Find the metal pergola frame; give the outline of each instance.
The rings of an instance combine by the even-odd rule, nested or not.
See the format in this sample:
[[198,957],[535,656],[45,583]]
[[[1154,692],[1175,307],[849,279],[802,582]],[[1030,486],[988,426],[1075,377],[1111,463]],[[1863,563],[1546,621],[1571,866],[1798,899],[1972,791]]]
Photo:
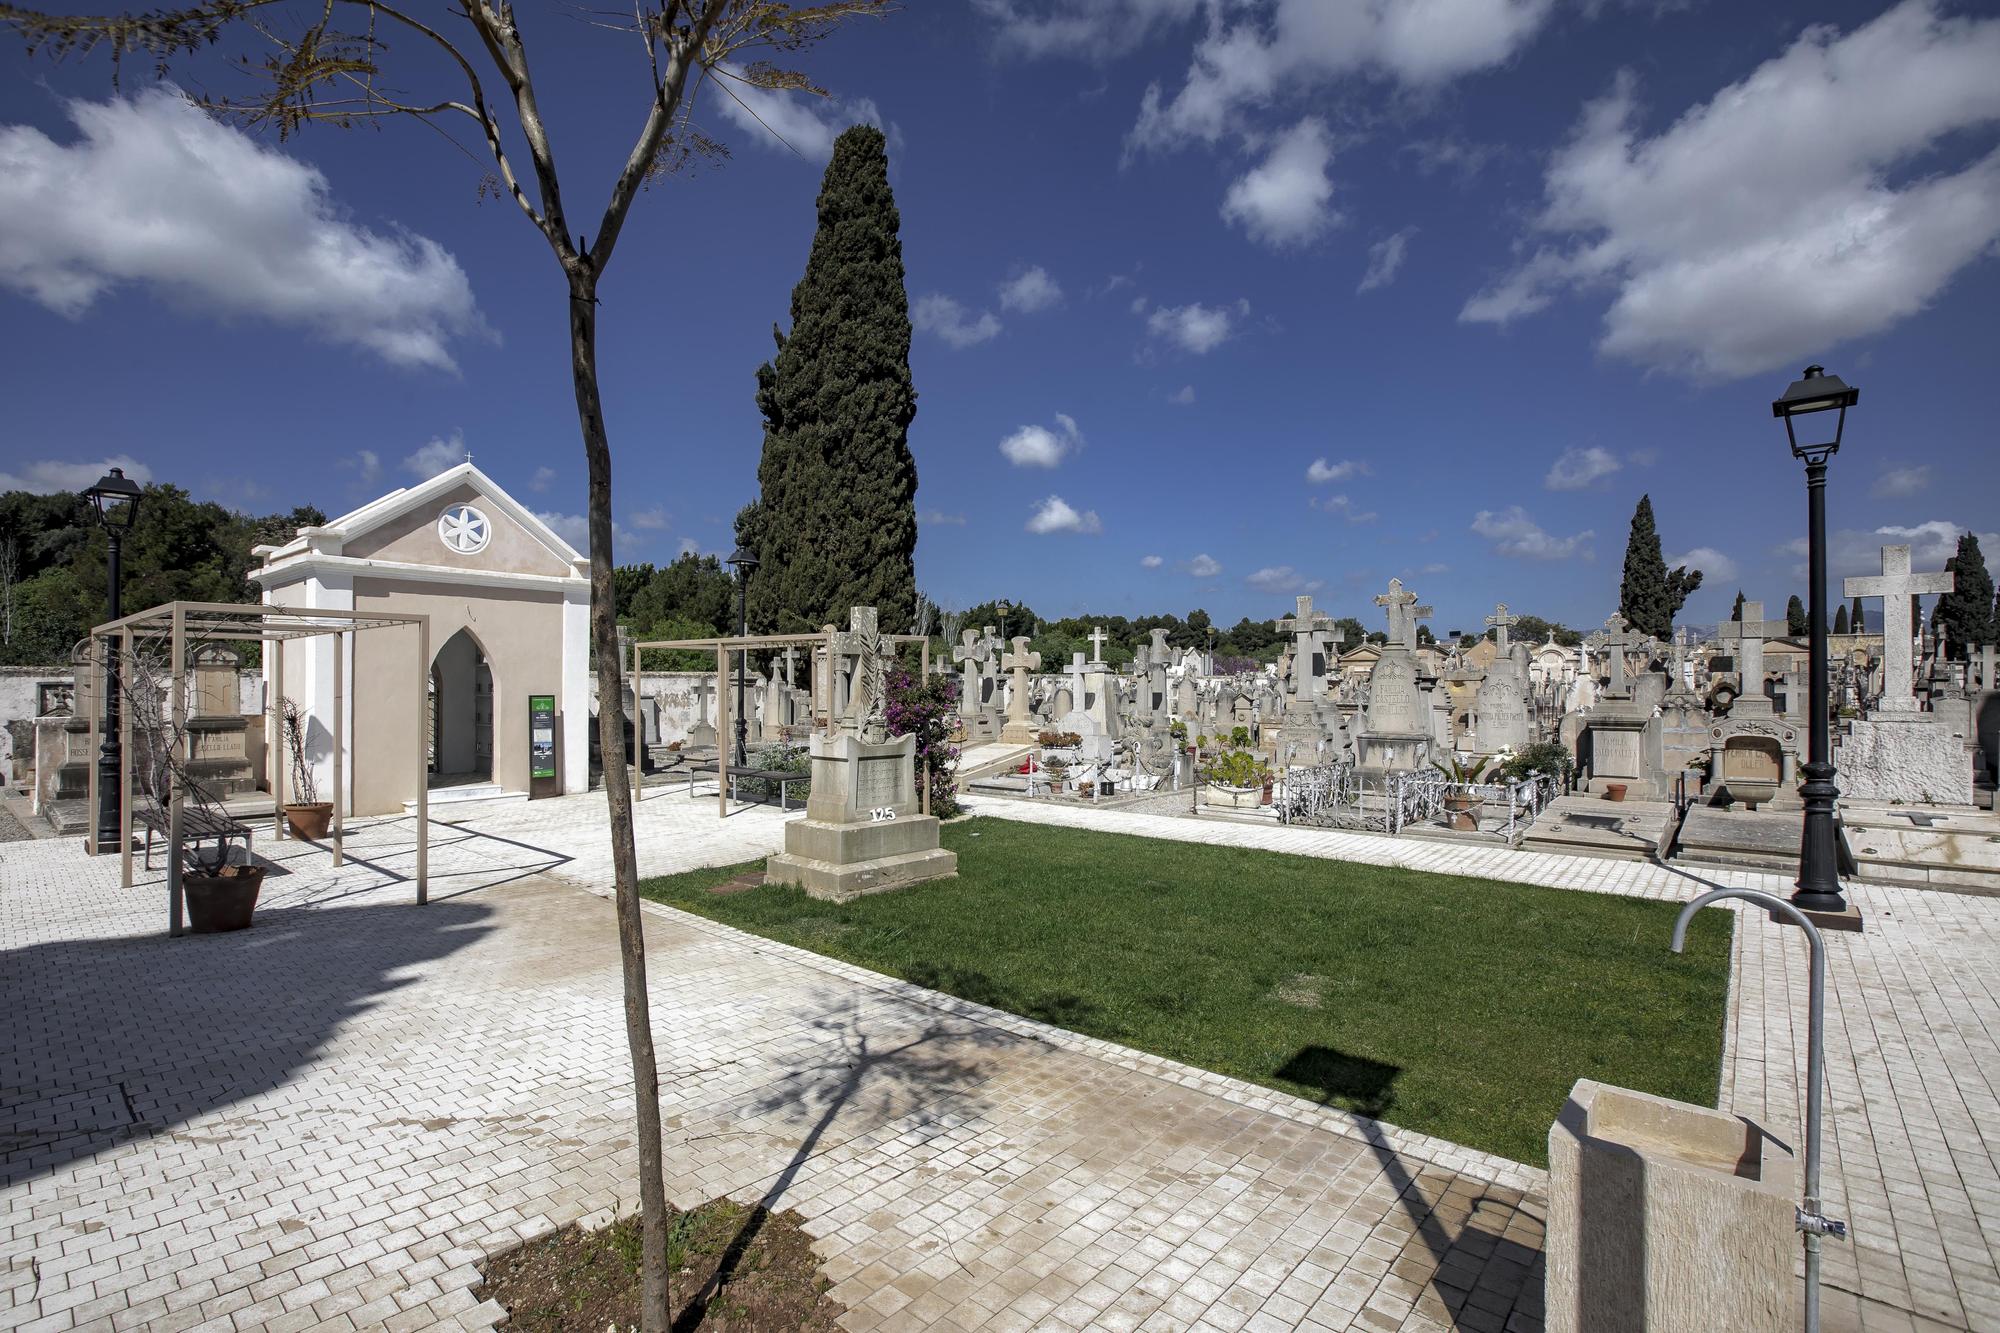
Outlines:
[[[717,659],[718,721],[718,767],[725,775],[730,766],[729,734],[734,721],[729,702],[727,658],[730,652],[759,648],[823,647],[832,662],[835,636],[843,632],[830,625],[819,631],[801,634],[718,636],[694,639],[636,642],[631,645],[633,762],[627,770],[634,803],[641,799],[640,784],[644,756],[642,718],[643,670],[641,666],[642,650],[671,649],[714,651]],[[920,676],[929,676],[929,637],[922,635],[881,635],[882,642],[896,646],[912,642],[920,644]],[[718,817],[728,817],[728,782],[725,777],[718,781]],[[929,772],[926,762],[920,794],[923,814],[930,814]],[[831,730],[830,700],[826,701],[829,710],[822,729]]]
[[[419,906],[428,901],[428,739],[429,615],[268,605],[174,601],[97,626],[90,631],[91,665],[102,693],[105,676],[100,645],[115,642],[124,659],[131,659],[136,644],[169,642],[173,721],[193,759],[185,686],[189,641],[257,642],[274,645],[326,635],[333,635],[332,818],[329,834],[335,867],[344,865],[344,762],[347,635],[373,629],[414,627],[418,675],[416,731],[416,887]],[[285,840],[284,653],[276,650],[267,657],[266,757],[275,839]],[[132,887],[132,708],[121,708],[119,797],[122,887]],[[170,795],[168,843],[169,935],[179,936],[184,931],[181,862],[184,790],[174,781]],[[93,754],[99,746],[101,701],[90,709],[89,744]],[[98,809],[98,772],[94,763],[89,772],[89,808]],[[94,837],[86,850],[95,856]]]

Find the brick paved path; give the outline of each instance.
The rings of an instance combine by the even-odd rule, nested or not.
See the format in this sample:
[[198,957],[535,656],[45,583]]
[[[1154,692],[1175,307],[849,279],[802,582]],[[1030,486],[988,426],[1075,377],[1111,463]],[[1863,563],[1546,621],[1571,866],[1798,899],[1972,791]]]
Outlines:
[[[121,893],[112,862],[85,860],[70,841],[0,848],[0,1083],[7,1154],[0,1176],[0,1327],[485,1327],[468,1289],[487,1249],[632,1199],[631,1154],[614,936],[605,885],[601,804],[572,798],[474,813],[434,842],[434,903],[408,906],[409,823],[389,820],[356,833],[356,863],[336,876],[319,853],[259,840],[296,873],[269,879],[257,930],[167,942],[157,883]],[[1529,1169],[948,999],[658,908],[647,924],[675,1200],[774,1195],[805,1213],[855,1328],[1537,1328],[1541,1176]],[[1886,925],[1835,968],[1896,964],[1893,1041],[1860,1045],[1849,1013],[1879,1023],[1875,973],[1841,1003],[1849,1070],[1832,1097],[1858,1232],[1869,1202],[1847,1144],[1858,1120],[1877,1156],[1882,1218],[1841,1280],[1887,1302],[1867,1309],[1871,1329],[1944,1294],[1943,1327],[1991,1327],[1993,1205],[1991,1116],[1993,915],[1980,900],[1913,894],[1863,904]],[[1740,947],[1726,1096],[1788,1108],[1796,1079],[1758,1076],[1791,1063],[1786,939]],[[747,859],[780,843],[780,820],[760,809],[717,822],[708,803],[652,794],[639,811],[646,872]],[[1629,868],[1515,854],[1505,879],[1564,873],[1579,885]],[[1130,819],[1105,826],[1224,841],[1291,832]],[[1296,849],[1368,859],[1413,849],[1375,839]],[[1931,1064],[1949,1034],[1956,1084]],[[1900,932],[1929,929],[1919,961]],[[1869,1244],[1892,1226],[1904,1249]]]

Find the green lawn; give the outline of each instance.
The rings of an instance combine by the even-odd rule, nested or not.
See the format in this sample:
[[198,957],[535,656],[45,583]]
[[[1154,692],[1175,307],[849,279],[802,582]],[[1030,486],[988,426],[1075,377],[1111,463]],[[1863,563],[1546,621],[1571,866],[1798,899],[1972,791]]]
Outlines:
[[1685,956],[1668,952],[1675,905],[1268,853],[981,819],[945,826],[942,841],[959,855],[960,877],[835,905],[774,885],[720,897],[705,890],[761,863],[646,880],[645,895],[738,928],[1003,1009],[1527,1162],[1544,1165],[1546,1133],[1574,1080],[1585,1077],[1711,1106],[1718,1086],[1731,915],[1709,909],[1692,924]]

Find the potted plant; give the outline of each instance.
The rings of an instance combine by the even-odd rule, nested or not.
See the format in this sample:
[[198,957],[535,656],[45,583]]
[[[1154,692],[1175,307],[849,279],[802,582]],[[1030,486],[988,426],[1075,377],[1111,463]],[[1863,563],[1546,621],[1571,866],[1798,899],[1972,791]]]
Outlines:
[[327,836],[332,816],[332,804],[318,800],[315,771],[306,754],[307,721],[305,715],[293,699],[286,697],[281,702],[283,732],[290,776],[289,794],[294,798],[283,806],[287,823],[295,836],[310,841],[319,841]]
[[1270,770],[1249,752],[1242,750],[1228,750],[1213,758],[1200,772],[1207,785],[1211,804],[1242,808],[1261,804],[1267,797]]
[[1445,761],[1434,761],[1433,766],[1458,788],[1447,792],[1442,801],[1449,816],[1448,825],[1456,831],[1477,831],[1478,811],[1483,807],[1484,796],[1477,791],[1468,789],[1476,786],[1485,770],[1492,762],[1491,756],[1469,761],[1454,753]]
[[1060,792],[1063,788],[1067,777],[1068,763],[1060,757],[1049,757],[1042,764],[1050,792]]
[[1629,784],[1612,782],[1605,785],[1605,799],[1614,802],[1623,802],[1626,797]]

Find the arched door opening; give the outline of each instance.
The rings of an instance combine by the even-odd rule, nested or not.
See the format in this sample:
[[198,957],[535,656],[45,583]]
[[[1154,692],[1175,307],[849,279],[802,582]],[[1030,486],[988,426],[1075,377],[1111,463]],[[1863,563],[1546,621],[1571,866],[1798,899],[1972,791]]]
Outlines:
[[459,630],[437,651],[430,673],[430,784],[433,788],[489,783],[492,777],[494,696],[490,667],[476,639],[467,630]]

